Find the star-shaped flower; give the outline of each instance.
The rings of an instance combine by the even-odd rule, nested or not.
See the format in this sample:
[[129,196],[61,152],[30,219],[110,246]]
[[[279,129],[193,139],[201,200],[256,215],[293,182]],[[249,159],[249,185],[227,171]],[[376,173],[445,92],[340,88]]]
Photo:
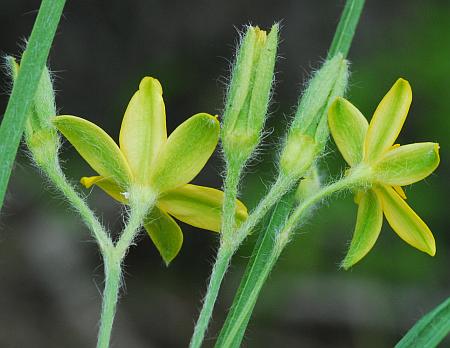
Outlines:
[[439,145],[431,142],[417,143],[401,146],[394,143],[406,119],[412,99],[412,92],[409,83],[403,79],[399,79],[380,102],[369,124],[360,111],[347,100],[338,97],[329,110],[329,124],[331,133],[338,148],[346,161],[351,167],[348,173],[362,169],[369,174],[368,186],[356,192],[355,201],[359,206],[354,234],[349,250],[342,264],[346,270],[363,258],[375,244],[380,232],[384,215],[394,231],[407,243],[420,250],[434,256],[436,251],[435,240],[429,228],[405,201],[406,197],[401,186],[409,185],[425,178],[435,170],[439,163]]
[[[119,137],[119,147],[107,133],[93,123],[79,117],[65,115],[56,117],[53,122],[59,130],[99,175],[91,177],[83,177],[80,182],[88,188],[95,184],[115,199],[127,204],[129,188],[146,188],[158,196],[156,205],[144,221],[144,226],[167,265],[177,255],[182,245],[183,235],[179,226],[171,216],[191,225],[216,232],[220,231],[223,192],[212,188],[188,184],[202,169],[217,145],[220,127],[217,118],[205,113],[197,114],[184,121],[168,138],[166,128],[166,117],[161,85],[157,79],[146,77],[141,81],[139,88],[130,101],[123,119]],[[236,211],[236,223],[240,223],[247,218],[247,208],[238,200]]]

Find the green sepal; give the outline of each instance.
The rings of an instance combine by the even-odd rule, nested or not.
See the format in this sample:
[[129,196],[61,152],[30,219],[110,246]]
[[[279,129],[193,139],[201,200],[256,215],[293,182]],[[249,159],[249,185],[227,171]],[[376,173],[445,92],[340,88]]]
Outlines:
[[281,154],[280,163],[280,170],[285,176],[290,177],[296,180],[302,177],[309,169],[314,162],[320,151],[318,145],[311,136],[303,134],[300,131],[296,130],[289,133],[283,150]]

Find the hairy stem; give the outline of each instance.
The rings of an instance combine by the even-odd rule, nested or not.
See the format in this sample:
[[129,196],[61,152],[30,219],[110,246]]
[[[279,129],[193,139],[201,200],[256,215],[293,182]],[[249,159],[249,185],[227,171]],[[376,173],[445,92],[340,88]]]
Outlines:
[[311,208],[329,196],[339,191],[365,185],[366,181],[365,171],[360,172],[354,172],[353,174],[324,187],[307,198],[297,206],[290,216],[283,228],[278,234],[276,239],[275,248],[280,249],[276,252],[280,254],[282,250],[289,241],[291,235],[296,228],[298,228],[299,223],[305,216]]
[[2,207],[8,182],[11,172],[14,160],[24,128],[29,109],[33,100],[48,56],[51,44],[65,4],[65,0],[43,0],[25,51],[22,58],[20,72],[14,85],[0,128],[0,209]]
[[217,298],[221,283],[231,260],[233,252],[230,247],[234,238],[235,214],[236,201],[238,192],[238,187],[242,166],[239,162],[229,161],[227,165],[226,175],[224,185],[224,199],[222,212],[222,220],[220,244],[216,259],[211,274],[208,288],[199,317],[196,323],[190,343],[190,348],[197,348],[201,346],[211,318],[215,302]]
[[285,218],[294,205],[294,191],[287,194],[276,204],[270,217],[264,225],[268,227],[264,231],[260,233],[247,268],[243,277],[231,309],[228,315],[219,337],[216,343],[216,347],[232,347],[239,346],[245,331],[247,324],[250,319],[253,308],[256,303],[259,292],[275,261],[273,257],[270,257],[274,249],[274,237],[279,230],[285,223]]
[[86,225],[87,225],[93,236],[96,240],[102,254],[103,254],[113,246],[113,243],[105,230],[95,215],[89,207],[86,202],[68,181],[62,171],[57,158],[54,160],[42,165],[42,169],[54,185],[64,196],[68,201],[77,211]]
[[[103,292],[102,307],[99,332],[98,337],[97,348],[108,348],[110,340],[116,309],[121,281],[121,263],[120,258],[116,257],[114,253],[104,257],[105,288]],[[114,247],[113,249],[110,251],[114,251]]]
[[105,271],[105,286],[103,294],[102,309],[98,339],[97,348],[105,348],[109,347],[110,338],[119,295],[121,282],[122,264],[128,250],[140,230],[146,215],[154,206],[157,196],[154,194],[145,190],[145,188],[131,188],[131,205],[130,212],[127,223],[116,245],[110,248],[103,254]]
[[233,233],[235,224],[235,215],[236,201],[238,192],[239,178],[240,180],[242,166],[237,163],[233,162],[229,162],[227,166],[227,173],[225,178],[224,189],[224,199],[222,211],[221,242],[221,244],[230,244],[233,237]]
[[[225,209],[229,210],[231,205],[233,217],[226,222],[224,217],[224,230],[226,235],[222,237],[217,256],[210,278],[208,287],[200,314],[196,324],[190,344],[190,348],[197,348],[201,346],[210,321],[215,303],[217,299],[219,290],[224,277],[227,271],[232,257],[243,241],[258,223],[267,213],[272,207],[289,189],[293,181],[281,175],[272,186],[269,192],[260,202],[241,227],[236,232],[232,227],[234,224],[234,209],[238,182],[236,178],[228,179],[227,175],[225,190],[224,214],[227,213]],[[229,199],[233,196],[233,202],[227,202],[227,188],[234,189],[235,192],[231,191]],[[226,225],[229,221],[233,222],[232,226]],[[233,173],[238,175],[238,171]]]
[[231,250],[225,248],[221,245],[217,254],[217,258],[212,270],[208,286],[208,289],[204,299],[203,305],[192,336],[190,344],[190,348],[196,348],[201,347],[203,340],[211,318],[214,305],[217,299],[221,284],[225,274],[229,266],[233,253]]
[[[261,238],[262,242],[256,245],[253,254],[252,260],[250,261],[237,293],[233,301],[232,309],[228,315],[217,343],[216,347],[238,347],[242,340],[244,333],[260,291],[283,249],[288,243],[292,233],[301,218],[306,215],[311,206],[322,200],[327,196],[335,192],[360,183],[361,177],[354,182],[355,177],[344,179],[324,188],[301,203],[287,221],[281,232],[276,231],[269,226]],[[329,59],[340,52],[346,58],[364,5],[364,0],[347,0],[345,7],[328,53]],[[277,216],[282,220],[288,218],[288,210],[280,214],[276,208],[272,216]],[[274,242],[269,244],[271,238],[275,238]],[[259,252],[262,247],[265,252]],[[264,238],[267,234],[269,239]],[[264,243],[264,239],[269,241]]]
[[[275,217],[278,219],[277,224],[269,223],[267,230],[264,234],[272,243],[262,252],[258,251],[252,259],[250,267],[253,267],[246,274],[244,281],[239,290],[239,296],[236,298],[216,345],[217,348],[222,347],[239,347],[260,292],[266,280],[276,263],[281,253],[288,242],[294,229],[297,227],[299,221],[307,216],[311,209],[313,207],[334,193],[357,186],[362,182],[359,176],[349,176],[323,188],[299,204],[285,224],[278,225],[284,221],[287,214]],[[257,264],[257,268],[252,266]],[[285,210],[286,214],[290,211]]]
[[269,211],[283,196],[296,182],[290,178],[282,175],[279,175],[277,179],[271,188],[266,196],[260,201],[256,207],[251,213],[249,217],[237,231],[235,237],[233,241],[234,244],[232,248],[235,251],[261,220]]
[[116,251],[121,260],[125,257],[129,248],[133,243],[141,227],[146,216],[153,208],[157,199],[157,195],[152,192],[148,192],[143,188],[131,188],[131,206],[127,224],[115,246]]

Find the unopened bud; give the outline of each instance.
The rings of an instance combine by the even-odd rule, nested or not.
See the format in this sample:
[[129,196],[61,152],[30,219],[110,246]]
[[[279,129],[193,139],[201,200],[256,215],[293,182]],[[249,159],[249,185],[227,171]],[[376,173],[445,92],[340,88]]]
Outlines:
[[295,195],[296,200],[301,202],[309,197],[315,193],[319,190],[321,185],[320,178],[316,165],[313,165],[307,175],[303,178],[298,186]]
[[[50,74],[47,68],[45,67],[38,85],[33,101],[30,107],[29,114],[26,121],[24,135],[25,141],[35,160],[38,165],[42,165],[47,162],[53,160],[57,155],[60,143],[58,135],[52,121],[56,114],[54,92]],[[13,57],[7,57],[7,63],[9,67],[13,81],[16,79],[20,69],[19,65]]]
[[236,60],[233,70],[231,82],[228,93],[222,128],[222,143],[227,160],[235,160],[241,163],[246,161],[259,143],[269,104],[277,50],[279,25],[275,24],[268,35],[257,27],[249,27],[243,39],[237,54]]
[[335,98],[344,94],[347,83],[348,75],[348,64],[341,54],[337,54],[331,59],[326,61],[322,67],[315,74],[309,84],[301,99],[293,121],[290,127],[283,151],[282,150],[280,161],[280,168],[284,174],[296,179],[301,178],[324,149],[329,133],[327,122],[327,113],[328,109]]

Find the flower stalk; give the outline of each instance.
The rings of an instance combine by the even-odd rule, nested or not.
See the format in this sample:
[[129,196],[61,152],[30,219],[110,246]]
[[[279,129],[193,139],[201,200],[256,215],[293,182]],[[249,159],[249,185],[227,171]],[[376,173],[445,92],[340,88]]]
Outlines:
[[[298,110],[290,129],[281,157],[280,173],[291,174],[297,180],[306,174],[315,170],[314,163],[323,150],[328,137],[327,116],[327,111],[335,97],[343,94],[347,81],[347,65],[345,61],[364,4],[364,0],[348,0],[342,15],[329,52],[327,61],[311,82],[299,104]],[[243,278],[215,347],[239,347],[252,312],[260,291],[282,250],[289,241],[294,226],[302,216],[307,214],[310,207],[336,190],[344,189],[348,183],[338,182],[319,191],[308,199],[303,196],[305,204],[298,207],[292,218],[287,221],[287,229],[281,227],[285,222],[294,204],[294,198],[285,198],[287,202],[283,209],[275,209],[271,216],[281,223],[268,227],[262,234],[261,240],[275,240],[275,243],[257,243],[254,249],[253,254]],[[317,102],[317,95],[321,95],[328,84],[329,92],[325,94],[321,106]],[[300,196],[305,193],[314,191],[304,190],[299,188]],[[315,177],[311,185],[320,185]],[[338,73],[330,73],[334,70]]]

